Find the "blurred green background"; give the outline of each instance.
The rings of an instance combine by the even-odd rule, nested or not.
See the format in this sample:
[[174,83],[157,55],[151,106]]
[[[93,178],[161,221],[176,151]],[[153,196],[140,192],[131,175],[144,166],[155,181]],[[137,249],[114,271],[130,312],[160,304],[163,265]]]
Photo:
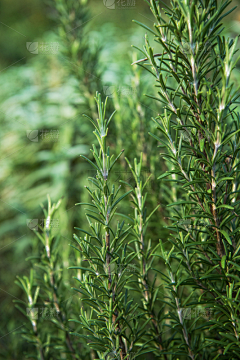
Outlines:
[[[29,262],[24,259],[37,251],[37,243],[29,221],[36,218],[39,222],[43,217],[40,203],[46,204],[47,193],[55,201],[64,196],[63,203],[59,215],[59,232],[61,236],[62,256],[65,270],[75,259],[68,245],[72,240],[73,228],[84,220],[82,210],[74,204],[84,200],[83,187],[88,184],[87,177],[91,174],[87,163],[80,159],[79,154],[92,157],[89,150],[94,139],[91,126],[82,116],[83,112],[93,116],[92,106],[85,102],[85,88],[78,84],[84,79],[81,74],[77,77],[74,72],[75,63],[70,61],[66,54],[66,46],[59,34],[60,23],[51,4],[38,0],[23,0],[19,2],[11,0],[2,0],[0,6],[0,78],[0,119],[1,127],[0,182],[1,186],[0,205],[0,268],[1,329],[0,334],[0,359],[24,359],[23,352],[28,350],[28,345],[16,332],[26,320],[14,306],[13,299],[22,298],[21,290],[14,284],[16,275],[29,274]],[[163,172],[165,168],[155,141],[147,133],[155,128],[151,119],[162,109],[150,99],[144,96],[145,92],[153,95],[154,91],[151,76],[135,68],[131,63],[142,55],[130,46],[133,44],[141,48],[144,42],[145,31],[131,21],[134,19],[152,27],[153,17],[146,3],[142,0],[137,0],[132,8],[122,5],[121,9],[109,10],[102,1],[89,1],[90,21],[83,25],[88,35],[87,39],[88,55],[92,50],[98,57],[98,62],[89,62],[89,68],[82,70],[89,82],[92,93],[97,91],[110,96],[109,103],[110,110],[117,109],[109,140],[113,153],[118,153],[124,147],[126,156],[131,160],[144,152],[144,177],[153,174],[149,189],[149,207],[153,206],[160,202],[161,206],[150,226],[151,238],[156,242],[167,235],[164,229],[165,205],[165,189],[156,180],[157,176]],[[232,37],[240,34],[240,13],[239,8],[229,16],[226,25],[226,35]],[[55,43],[55,54],[44,53],[40,48],[37,54],[25,44],[34,42],[49,44]],[[130,180],[124,158],[120,161],[119,170],[115,180]],[[240,79],[239,67],[234,72],[234,80],[237,85]],[[42,129],[51,132],[51,136],[42,136]],[[72,283],[71,275],[66,275],[70,285],[69,290]],[[156,231],[156,223],[161,226]]]

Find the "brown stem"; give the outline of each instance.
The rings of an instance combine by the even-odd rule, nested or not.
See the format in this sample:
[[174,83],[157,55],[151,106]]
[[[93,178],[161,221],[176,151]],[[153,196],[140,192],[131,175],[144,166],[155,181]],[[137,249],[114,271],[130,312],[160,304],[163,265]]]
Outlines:
[[[212,216],[213,214],[216,229],[217,239],[217,251],[219,256],[222,257],[224,254],[224,250],[223,245],[221,239],[220,233],[218,229],[218,224],[216,208],[215,201],[216,196],[215,189],[215,185],[214,187],[212,183],[213,200],[212,211]],[[206,211],[197,193],[196,195],[195,195],[197,199],[199,204],[204,212],[206,212]],[[190,180],[180,164],[179,165],[180,169],[184,176],[187,181],[191,181]],[[195,191],[195,189],[193,185],[190,185],[191,188],[194,193]],[[210,223],[213,225],[214,225],[212,221],[212,220],[209,219]]]

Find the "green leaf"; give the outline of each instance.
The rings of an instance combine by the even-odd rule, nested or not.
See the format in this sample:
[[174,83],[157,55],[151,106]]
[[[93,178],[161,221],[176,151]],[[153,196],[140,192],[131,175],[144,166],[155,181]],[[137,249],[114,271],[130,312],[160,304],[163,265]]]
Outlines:
[[219,228],[219,232],[221,232],[224,236],[230,245],[232,245],[232,242],[227,232],[223,230],[220,230]]

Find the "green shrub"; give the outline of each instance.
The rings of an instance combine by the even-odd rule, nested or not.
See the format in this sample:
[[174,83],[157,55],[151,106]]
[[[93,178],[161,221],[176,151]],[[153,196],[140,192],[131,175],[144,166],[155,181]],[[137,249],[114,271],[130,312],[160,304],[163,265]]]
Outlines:
[[[116,154],[113,147],[109,147],[109,126],[115,115],[108,116],[107,100],[102,104],[100,93],[96,97],[98,112],[97,119],[88,117],[93,126],[97,142],[93,144],[92,159],[85,158],[94,170],[94,176],[90,176],[85,192],[89,194],[90,200],[79,204],[87,207],[74,236],[76,260],[70,267],[75,273],[74,289],[79,297],[79,304],[61,304],[61,290],[65,293],[69,285],[59,271],[65,267],[61,258],[57,260],[59,251],[57,237],[52,235],[48,222],[59,205],[52,207],[50,200],[44,228],[37,235],[45,247],[35,264],[46,275],[42,277],[38,271],[31,271],[30,278],[19,278],[19,285],[26,291],[29,325],[24,330],[24,337],[35,345],[35,358],[44,359],[156,359],[172,360],[197,359],[239,359],[239,296],[240,292],[239,233],[239,180],[240,118],[237,109],[239,93],[230,78],[238,60],[236,56],[237,40],[226,39],[222,34],[223,30],[222,19],[232,11],[224,12],[231,1],[183,0],[173,1],[161,11],[159,1],[151,0],[149,5],[156,20],[153,30],[143,24],[139,24],[153,35],[158,47],[154,52],[146,35],[144,50],[139,49],[144,57],[134,63],[147,70],[155,78],[158,95],[148,95],[161,104],[158,115],[153,118],[156,128],[149,129],[153,138],[152,146],[158,145],[166,151],[161,156],[165,161],[166,170],[158,179],[167,183],[161,187],[165,192],[164,201],[167,205],[167,211],[153,201],[149,201],[148,186],[150,178],[143,180],[143,165],[147,155],[143,150],[139,160],[123,159],[122,152]],[[51,328],[47,330],[44,321],[34,319],[34,307],[42,303],[48,308],[54,307],[59,315],[50,319]],[[128,166],[133,175],[134,183],[121,180],[121,186],[116,187],[113,180],[114,170],[120,161],[123,170]],[[167,215],[165,233],[161,226],[161,216]],[[151,218],[158,219],[154,231],[150,231]],[[96,113],[91,106],[93,118]]]

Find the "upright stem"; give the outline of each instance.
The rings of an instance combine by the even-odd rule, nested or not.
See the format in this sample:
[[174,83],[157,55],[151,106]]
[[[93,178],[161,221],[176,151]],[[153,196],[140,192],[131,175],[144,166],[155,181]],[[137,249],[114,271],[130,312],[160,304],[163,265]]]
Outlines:
[[[106,258],[108,273],[108,289],[110,293],[111,291],[112,303],[111,305],[114,309],[114,305],[116,293],[116,285],[115,283],[113,288],[112,285],[112,277],[110,265],[111,259],[110,237],[110,233],[108,229],[107,229],[105,233],[106,249],[107,250],[106,254]],[[108,224],[109,218],[109,212],[107,207],[108,201],[108,189],[107,184],[108,176],[106,167],[105,162],[105,158],[106,154],[103,153],[103,171],[106,175],[106,179],[104,176],[104,180],[107,182],[104,184],[105,192],[104,196],[105,202],[106,224]],[[121,360],[125,359],[127,353],[122,337],[120,335],[119,339],[120,347],[120,356]],[[112,312],[112,318],[113,328],[117,318],[118,314],[117,310],[116,310]],[[119,324],[117,324],[117,330],[120,331]],[[128,358],[126,359],[126,360],[130,359]],[[111,289],[112,286],[112,291]]]
[[[38,335],[37,322],[36,323],[35,319],[31,319],[31,322],[34,334],[37,342],[37,346],[39,354],[39,360],[45,360],[44,357],[44,355],[42,345]],[[28,299],[30,307],[31,306],[33,305],[33,300],[31,294],[28,294]]]
[[[140,262],[142,269],[141,268],[142,275],[140,279],[140,284],[144,289],[143,293],[145,301],[144,307],[147,309],[151,299],[151,295],[149,291],[148,280],[148,273],[146,270],[147,263],[144,254],[145,243],[144,232],[144,220],[143,215],[144,209],[142,201],[142,194],[141,189],[138,182],[136,183],[137,187],[137,198],[139,210],[139,220],[138,231],[140,239],[140,245],[141,253]],[[150,311],[150,315],[151,319],[155,332],[157,336],[159,349],[162,351],[164,350],[162,344],[162,337],[159,331],[158,325],[156,319],[156,318],[153,307]],[[168,360],[167,356],[168,355],[164,354],[164,360]]]
[[[189,356],[190,356],[192,360],[196,359],[190,345],[188,334],[185,327],[184,326],[182,315],[182,310],[180,307],[179,299],[176,297],[175,296],[175,301],[176,303],[178,316],[181,326],[182,326],[182,330],[185,341],[188,347]],[[171,279],[172,283],[175,283],[175,280],[172,272],[170,272]],[[177,289],[175,285],[173,285],[173,289],[176,294],[177,294]]]
[[61,323],[61,327],[65,334],[65,338],[67,346],[71,353],[71,355],[73,359],[77,359],[78,358],[75,354],[75,352],[68,332],[65,328],[64,322],[66,321],[65,315],[61,312],[59,305],[59,303],[57,293],[57,288],[54,279],[54,270],[51,259],[51,254],[49,240],[49,234],[50,216],[48,216],[46,227],[46,233],[45,235],[46,243],[45,247],[47,255],[49,262],[50,271],[49,274],[50,279],[50,283],[53,293],[53,300],[54,306],[60,318]]
[[[218,255],[222,258],[224,254],[224,250],[222,242],[220,233],[218,229],[219,223],[218,216],[217,218],[216,201],[216,192],[215,173],[215,164],[214,162],[211,174],[212,178],[212,215],[213,215],[216,228],[217,240],[217,251]],[[216,147],[215,148],[216,150]]]

